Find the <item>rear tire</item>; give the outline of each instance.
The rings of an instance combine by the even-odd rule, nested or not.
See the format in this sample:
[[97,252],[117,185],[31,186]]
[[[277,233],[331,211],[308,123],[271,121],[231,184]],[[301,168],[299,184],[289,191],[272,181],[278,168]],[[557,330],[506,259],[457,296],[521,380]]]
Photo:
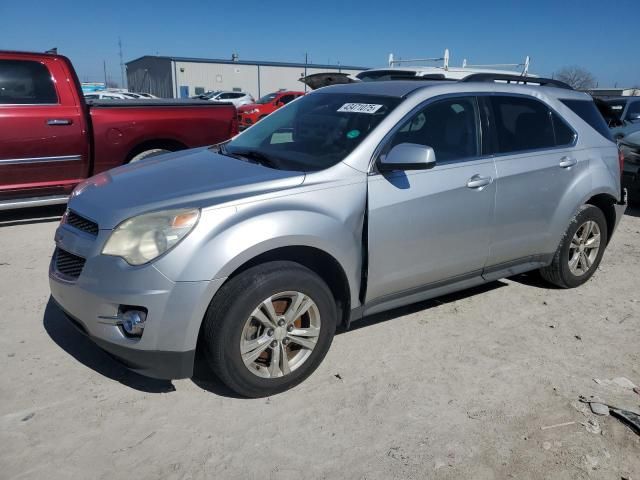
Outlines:
[[608,240],[606,219],[602,211],[598,207],[587,204],[580,207],[577,213],[571,221],[550,265],[539,270],[542,278],[550,283],[562,288],[573,288],[581,285],[588,281],[595,272],[602,258]]
[[205,316],[201,337],[205,358],[213,371],[223,383],[240,395],[253,398],[273,395],[289,389],[303,381],[314,371],[324,358],[331,344],[336,328],[337,311],[335,301],[327,285],[316,273],[297,263],[285,261],[275,261],[252,267],[227,281],[213,298]]

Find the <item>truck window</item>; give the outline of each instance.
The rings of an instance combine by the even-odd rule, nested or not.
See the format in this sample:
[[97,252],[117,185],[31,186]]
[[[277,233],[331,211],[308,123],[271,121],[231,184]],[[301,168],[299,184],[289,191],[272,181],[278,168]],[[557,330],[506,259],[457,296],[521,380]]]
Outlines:
[[57,95],[49,72],[46,66],[36,61],[14,60],[0,60],[0,104],[53,104],[58,103]]
[[494,124],[498,140],[498,153],[506,153],[554,147],[556,145],[549,107],[539,101],[527,98],[506,96],[495,96],[490,99],[493,108]]

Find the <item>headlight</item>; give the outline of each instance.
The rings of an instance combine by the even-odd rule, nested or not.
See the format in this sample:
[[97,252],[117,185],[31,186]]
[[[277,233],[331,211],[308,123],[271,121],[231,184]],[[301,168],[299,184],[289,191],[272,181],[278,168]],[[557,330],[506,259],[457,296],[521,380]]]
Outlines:
[[251,114],[260,113],[260,109],[259,108],[255,108],[251,110],[247,113]]
[[172,248],[191,232],[198,220],[201,212],[197,209],[176,209],[145,214],[128,219],[115,228],[101,252],[106,255],[119,256],[132,265],[139,265],[149,262]]

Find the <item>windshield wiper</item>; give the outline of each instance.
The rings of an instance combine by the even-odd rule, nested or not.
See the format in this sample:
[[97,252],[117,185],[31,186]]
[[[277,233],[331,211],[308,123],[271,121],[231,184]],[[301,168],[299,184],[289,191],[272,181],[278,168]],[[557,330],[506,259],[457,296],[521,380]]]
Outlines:
[[238,150],[231,152],[226,153],[227,151],[225,148],[225,154],[232,155],[240,156],[251,160],[259,164],[272,168],[278,168],[273,159],[269,156],[257,150]]

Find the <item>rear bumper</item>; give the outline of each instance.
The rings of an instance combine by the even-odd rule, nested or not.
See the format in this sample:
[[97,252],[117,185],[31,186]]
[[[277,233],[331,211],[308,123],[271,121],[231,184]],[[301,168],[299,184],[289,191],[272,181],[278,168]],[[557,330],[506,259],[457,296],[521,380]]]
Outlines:
[[128,368],[139,373],[149,377],[168,380],[172,379],[189,378],[193,375],[193,369],[195,357],[195,349],[183,352],[151,350],[138,350],[118,345],[90,335],[82,322],[69,314],[56,302],[66,317],[75,328],[108,354]]

